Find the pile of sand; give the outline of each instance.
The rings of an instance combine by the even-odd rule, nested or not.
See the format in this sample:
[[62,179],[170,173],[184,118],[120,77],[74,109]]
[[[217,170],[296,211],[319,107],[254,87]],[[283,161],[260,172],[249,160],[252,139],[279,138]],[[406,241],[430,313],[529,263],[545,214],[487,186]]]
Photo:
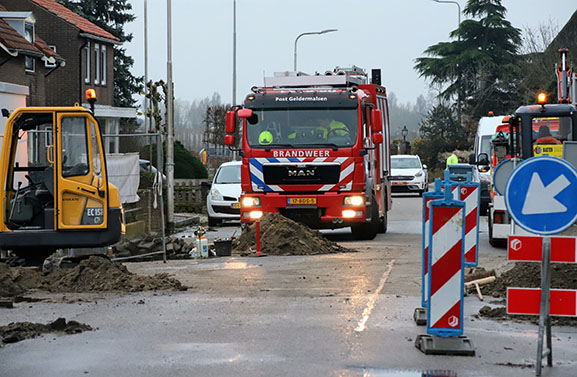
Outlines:
[[[311,229],[304,225],[287,218],[278,213],[265,213],[260,222],[261,246],[261,251],[266,254],[273,255],[310,255],[349,252],[354,252],[355,250],[345,248],[327,239],[320,233]],[[256,224],[251,224],[244,229],[240,237],[234,241],[233,247],[236,252],[245,253],[251,249],[256,251]]]
[[6,326],[0,326],[0,344],[15,343],[23,340],[37,337],[45,333],[74,334],[93,330],[91,326],[74,321],[66,322],[65,318],[59,318],[50,324],[43,324],[27,322],[23,322],[11,323]]
[[34,269],[18,267],[9,267],[4,264],[0,264],[0,296],[11,297],[19,296],[31,289],[37,289],[52,292],[110,292],[114,291],[129,292],[152,290],[185,290],[181,283],[177,280],[164,273],[147,276],[141,276],[129,272],[125,266],[117,262],[113,262],[106,258],[92,255],[90,258],[82,261],[73,268],[56,268],[45,276],[39,271]]

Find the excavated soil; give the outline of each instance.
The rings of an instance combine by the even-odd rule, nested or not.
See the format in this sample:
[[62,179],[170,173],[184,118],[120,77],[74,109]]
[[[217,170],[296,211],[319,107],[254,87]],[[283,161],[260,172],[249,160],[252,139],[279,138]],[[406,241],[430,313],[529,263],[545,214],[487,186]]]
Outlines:
[[9,267],[5,264],[0,264],[0,297],[15,297],[23,294],[29,290],[35,289],[58,293],[63,292],[74,292],[78,293],[95,292],[112,292],[116,291],[127,292],[132,292],[152,290],[185,290],[186,288],[177,280],[165,273],[161,273],[150,276],[141,276],[129,272],[125,266],[117,262],[113,262],[104,257],[91,256],[90,258],[82,261],[73,268],[56,268],[45,276],[39,271],[34,269],[18,267]]
[[[489,295],[495,297],[506,297],[506,293],[507,287],[537,288],[541,286],[541,268],[540,263],[517,262],[513,268],[501,274],[494,282],[481,287],[483,295]],[[577,265],[573,264],[551,264],[551,288],[566,289],[577,289]]]
[[[494,282],[481,287],[483,294],[505,299],[507,287],[540,288],[541,284],[541,264],[537,263],[517,262],[513,268],[501,274]],[[577,289],[577,265],[571,264],[551,264],[551,288],[564,289]],[[538,316],[515,315],[507,315],[505,307],[497,307],[483,306],[479,312],[479,316],[497,320],[510,320],[527,321],[538,324]],[[577,326],[577,319],[573,318],[557,317],[551,317],[552,325],[563,326]]]
[[69,334],[74,334],[93,330],[91,326],[74,321],[70,321],[66,322],[65,318],[59,318],[52,323],[45,324],[26,322],[21,322],[11,323],[5,326],[0,326],[0,345],[10,343],[15,343],[27,339],[34,338],[46,333]]
[[[278,213],[265,213],[260,222],[261,246],[261,252],[270,255],[312,255],[336,253],[351,252],[355,252],[356,250],[345,248],[323,237],[323,235],[317,231],[312,230],[306,226],[285,217]],[[233,246],[234,250],[242,254],[247,253],[251,250],[256,250],[256,224],[251,224],[244,229],[240,237],[234,241]]]

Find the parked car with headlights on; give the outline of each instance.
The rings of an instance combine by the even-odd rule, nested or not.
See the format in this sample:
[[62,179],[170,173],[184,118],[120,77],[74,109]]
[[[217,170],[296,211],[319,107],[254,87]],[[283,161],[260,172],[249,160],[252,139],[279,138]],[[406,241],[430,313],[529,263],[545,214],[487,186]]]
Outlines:
[[223,163],[218,169],[214,177],[207,199],[208,222],[210,226],[215,226],[224,220],[240,220],[240,204],[239,200],[241,193],[241,161],[234,161]]
[[423,193],[428,191],[428,175],[427,166],[423,165],[418,155],[393,155],[391,158],[391,184],[392,192],[414,192],[422,196]]

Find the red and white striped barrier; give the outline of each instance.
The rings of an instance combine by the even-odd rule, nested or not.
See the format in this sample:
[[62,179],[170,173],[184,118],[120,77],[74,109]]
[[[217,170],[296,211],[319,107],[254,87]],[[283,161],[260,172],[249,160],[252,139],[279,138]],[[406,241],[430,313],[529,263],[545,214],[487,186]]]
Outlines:
[[463,244],[465,226],[464,205],[463,201],[443,200],[438,200],[430,203],[430,240],[429,277],[430,289],[427,316],[427,333],[445,337],[461,335],[463,331],[463,313],[464,265]]
[[442,199],[443,195],[436,193],[425,193],[423,200],[423,243],[422,247],[423,251],[423,260],[422,283],[422,307],[426,308],[428,304],[429,288],[428,290],[429,282],[429,240],[430,224],[429,220],[430,214],[430,204],[432,201]]
[[[508,239],[508,259],[511,261],[517,261],[538,262],[542,260],[542,248],[543,238],[539,236],[522,236],[510,235]],[[576,242],[577,238],[573,237],[550,237],[551,247],[551,262],[564,263],[577,263],[577,251]]]
[[464,201],[465,202],[466,216],[465,223],[466,223],[464,247],[465,253],[465,267],[474,267],[478,265],[478,227],[479,213],[478,208],[480,201],[480,188],[478,184],[469,185],[467,184],[458,185],[459,191],[459,200]]

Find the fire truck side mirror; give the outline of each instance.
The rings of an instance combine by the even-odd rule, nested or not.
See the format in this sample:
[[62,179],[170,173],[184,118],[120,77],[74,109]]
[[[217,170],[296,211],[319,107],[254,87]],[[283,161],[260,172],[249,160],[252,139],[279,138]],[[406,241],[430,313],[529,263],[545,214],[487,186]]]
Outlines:
[[238,110],[238,116],[241,118],[246,119],[252,117],[253,113],[253,110],[251,109],[245,108]]
[[376,133],[372,134],[372,140],[373,144],[377,145],[378,144],[382,144],[383,142],[383,134],[381,133]]
[[[371,113],[371,128],[373,132],[381,132],[382,130],[382,114],[381,110],[375,109],[373,109]],[[382,144],[382,139],[381,142]]]
[[230,134],[235,132],[236,120],[236,115],[235,111],[228,111],[226,114],[226,134]]
[[225,145],[230,146],[234,146],[234,135],[226,135],[225,138]]
[[480,166],[489,165],[489,158],[487,153],[480,153],[478,156],[477,165],[482,165]]

